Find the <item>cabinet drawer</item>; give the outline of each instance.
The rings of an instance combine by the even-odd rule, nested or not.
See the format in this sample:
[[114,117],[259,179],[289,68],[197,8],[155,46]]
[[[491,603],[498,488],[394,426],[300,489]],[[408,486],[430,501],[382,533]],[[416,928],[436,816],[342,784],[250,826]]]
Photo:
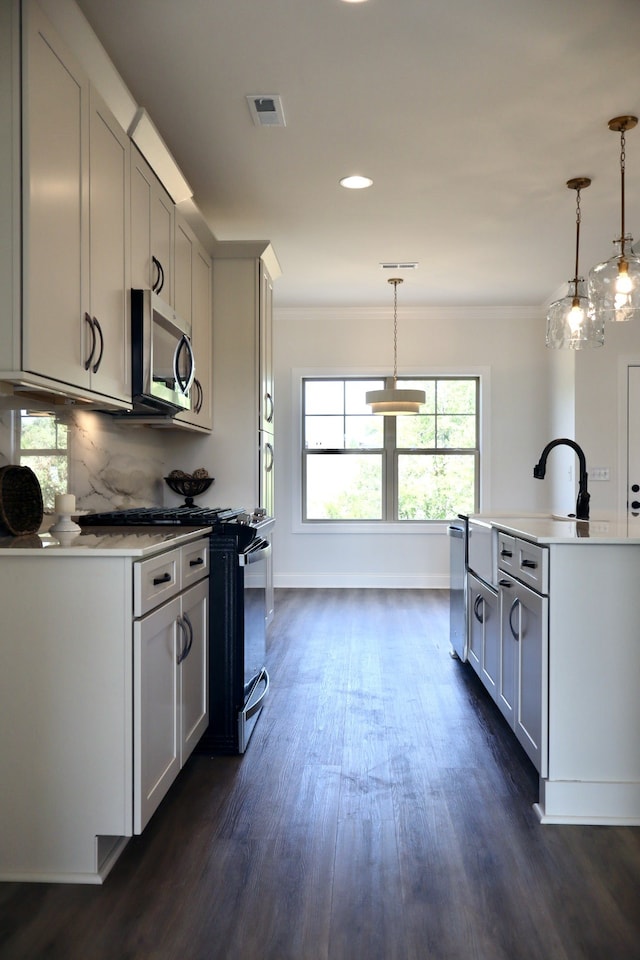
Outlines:
[[511,573],[515,573],[517,569],[517,561],[516,538],[498,530],[497,558],[499,569]]
[[201,579],[209,575],[209,539],[205,538],[186,545],[181,548],[181,588],[184,589]]
[[140,617],[177,594],[180,590],[181,564],[181,549],[175,549],[134,564],[134,617]]
[[518,538],[516,538],[516,553],[515,557],[517,564],[515,571],[515,576],[538,592],[544,594],[548,594],[548,549]]

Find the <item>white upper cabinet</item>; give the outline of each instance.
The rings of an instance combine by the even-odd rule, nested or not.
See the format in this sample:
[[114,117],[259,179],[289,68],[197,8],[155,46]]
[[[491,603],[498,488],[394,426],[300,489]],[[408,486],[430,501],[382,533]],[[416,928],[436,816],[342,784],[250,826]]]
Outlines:
[[24,37],[22,174],[23,178],[23,271],[24,281],[22,369],[29,373],[112,399],[108,406],[125,406],[130,400],[129,328],[127,294],[129,283],[129,140],[108,109],[91,87],[85,74],[37,6],[28,3]]
[[271,517],[274,513],[274,423],[272,329],[272,283],[280,274],[279,264],[270,245],[248,244],[240,251],[235,244],[221,245],[213,263],[213,302],[214,354],[213,375],[215,423],[216,488],[221,501],[242,503],[251,508],[258,506],[264,508]]
[[173,292],[175,205],[155,174],[136,146],[131,144],[131,287],[138,289],[152,289],[168,304],[175,307]]
[[[185,219],[176,214],[176,205],[144,155],[137,149],[93,84],[92,66],[84,58],[77,36],[70,47],[34,0],[7,0],[0,4],[0,203],[3,213],[0,223],[0,382],[46,399],[56,394],[106,410],[131,409],[131,288],[153,290],[191,326],[198,359],[191,409],[179,419],[156,418],[157,425],[211,431],[211,258]],[[103,91],[108,100],[113,87],[107,83]]]
[[180,413],[175,417],[176,423],[203,432],[212,431],[212,264],[210,256],[181,215],[176,211],[175,256],[175,277],[176,311],[191,328],[191,338],[194,351],[196,372],[190,394],[191,400],[190,409]]
[[129,286],[129,140],[98,95],[92,88],[90,102],[90,162],[89,185],[90,289],[91,316],[97,328],[98,339],[97,352],[90,366],[92,391],[128,400],[131,396],[130,361]]
[[193,278],[193,271],[194,251],[197,241],[187,223],[180,215],[176,213],[175,228],[174,274],[175,278],[175,298],[174,305],[176,312],[185,322],[188,328],[192,326],[193,296],[192,284]]

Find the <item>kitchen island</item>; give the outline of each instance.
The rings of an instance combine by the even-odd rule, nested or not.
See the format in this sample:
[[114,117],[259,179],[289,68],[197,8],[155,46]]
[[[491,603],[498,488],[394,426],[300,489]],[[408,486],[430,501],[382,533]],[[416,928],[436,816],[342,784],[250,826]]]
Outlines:
[[[538,770],[540,787],[536,810],[542,823],[640,824],[640,692],[640,526],[625,519],[578,521],[546,516],[475,516],[469,522],[490,545],[496,616],[491,619],[491,594],[473,571],[471,547],[467,583],[470,660]],[[482,626],[481,644],[474,639]]]

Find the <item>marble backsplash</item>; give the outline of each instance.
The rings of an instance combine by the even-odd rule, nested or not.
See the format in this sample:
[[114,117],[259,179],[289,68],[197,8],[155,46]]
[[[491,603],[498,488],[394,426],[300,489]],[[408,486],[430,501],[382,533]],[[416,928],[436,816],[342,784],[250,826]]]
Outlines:
[[[55,416],[68,427],[68,492],[75,494],[77,509],[106,510],[163,504],[172,497],[162,477],[174,466],[173,459],[166,431],[133,426],[129,423],[122,423],[109,415],[67,408]],[[18,462],[13,419],[19,412],[3,411],[0,415],[0,466]]]

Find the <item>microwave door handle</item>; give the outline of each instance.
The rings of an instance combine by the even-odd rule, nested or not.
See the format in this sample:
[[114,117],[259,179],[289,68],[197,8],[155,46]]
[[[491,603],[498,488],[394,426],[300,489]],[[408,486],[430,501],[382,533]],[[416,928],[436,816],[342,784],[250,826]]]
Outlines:
[[[174,356],[174,373],[175,381],[183,394],[187,397],[195,376],[195,364],[193,350],[190,342],[187,336],[183,334],[177,346]],[[184,380],[180,375],[179,370],[179,361],[183,349],[186,350],[189,357],[189,371],[187,376]]]

